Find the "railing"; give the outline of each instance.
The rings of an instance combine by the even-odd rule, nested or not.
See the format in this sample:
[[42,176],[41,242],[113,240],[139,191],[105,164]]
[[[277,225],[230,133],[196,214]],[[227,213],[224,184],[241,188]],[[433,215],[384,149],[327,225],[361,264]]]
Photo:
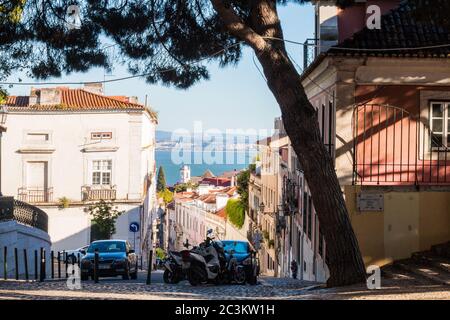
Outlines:
[[0,221],[7,221],[14,220],[20,223],[43,230],[43,231],[48,232],[48,217],[46,213],[42,210],[34,206],[19,200],[15,200],[11,197],[0,197]]
[[116,186],[83,186],[81,190],[82,198],[83,201],[87,201],[108,200],[115,200],[116,198]]
[[50,202],[52,201],[53,193],[53,188],[33,188],[23,187],[18,189],[18,199],[25,202],[32,203],[45,203]]
[[355,107],[353,113],[353,185],[374,185],[450,185],[450,149],[434,139],[428,125],[417,119],[405,110],[397,107],[386,105],[364,104]]

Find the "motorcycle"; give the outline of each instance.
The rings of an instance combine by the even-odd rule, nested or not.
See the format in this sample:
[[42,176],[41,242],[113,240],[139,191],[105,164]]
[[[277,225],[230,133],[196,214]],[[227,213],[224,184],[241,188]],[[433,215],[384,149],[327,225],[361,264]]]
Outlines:
[[202,283],[211,282],[217,282],[224,277],[222,276],[226,266],[226,260],[223,248],[220,241],[213,241],[214,237],[209,237],[213,230],[208,230],[207,236],[205,241],[190,250],[185,250],[181,251],[182,263],[182,269],[187,275],[188,280],[192,286],[196,286]]
[[171,284],[175,284],[185,279],[185,274],[182,267],[182,260],[181,253],[174,251],[169,251],[168,257],[167,257],[163,264],[165,271],[164,269],[163,279],[165,283]]

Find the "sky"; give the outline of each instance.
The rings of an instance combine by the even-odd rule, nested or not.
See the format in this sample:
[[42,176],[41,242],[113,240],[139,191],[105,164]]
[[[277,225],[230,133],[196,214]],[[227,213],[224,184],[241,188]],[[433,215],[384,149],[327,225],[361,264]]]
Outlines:
[[[242,129],[269,130],[273,128],[273,119],[280,115],[279,108],[265,81],[253,62],[253,52],[249,49],[244,49],[243,57],[237,66],[222,68],[213,63],[209,66],[210,80],[200,82],[187,90],[182,90],[160,85],[149,85],[141,77],[124,81],[105,84],[105,95],[115,95],[138,96],[139,102],[144,103],[146,94],[149,106],[158,112],[158,130],[173,131],[179,129],[193,130],[195,121],[201,121],[203,129]],[[313,37],[314,23],[314,13],[313,6],[307,5],[290,4],[286,6],[280,6],[279,13],[283,28],[285,39],[296,41],[303,43],[305,39]],[[104,80],[104,70],[96,68],[86,73],[77,73],[59,78],[45,80],[57,82],[72,81],[78,82]],[[287,44],[288,50],[292,58],[301,66],[303,61],[303,48],[299,45]],[[6,90],[12,95],[28,95],[30,91],[30,86],[15,86]],[[105,79],[119,78],[130,75],[123,66],[116,66],[111,75]],[[24,83],[34,80],[21,76]],[[18,77],[13,75],[9,80],[16,81]]]

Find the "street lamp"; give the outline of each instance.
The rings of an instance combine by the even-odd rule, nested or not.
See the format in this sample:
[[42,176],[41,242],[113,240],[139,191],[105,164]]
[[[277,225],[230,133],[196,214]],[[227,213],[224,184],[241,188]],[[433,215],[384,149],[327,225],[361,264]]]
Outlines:
[[265,205],[262,201],[261,204],[259,206],[260,212],[264,214],[265,206]]
[[2,165],[1,167],[2,161],[1,163],[2,147],[2,138],[3,132],[6,132],[6,126],[5,126],[8,113],[6,106],[1,106],[0,109],[0,197],[4,196],[3,195],[1,190],[1,186],[2,178],[1,173]]

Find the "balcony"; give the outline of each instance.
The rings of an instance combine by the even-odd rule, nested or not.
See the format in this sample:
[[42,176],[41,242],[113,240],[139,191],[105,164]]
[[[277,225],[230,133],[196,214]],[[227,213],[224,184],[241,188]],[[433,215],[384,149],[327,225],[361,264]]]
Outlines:
[[434,135],[427,123],[429,119],[421,119],[416,115],[412,115],[404,109],[387,105],[364,104],[355,107],[353,113],[353,126],[354,130],[353,147],[353,185],[383,185],[387,186],[398,185],[450,185],[450,148],[443,145],[441,141],[434,139]]
[[48,217],[46,213],[40,209],[27,203],[18,200],[14,200],[13,197],[0,197],[0,222],[5,221],[9,221],[13,220],[25,225],[43,230],[43,231],[48,232]]
[[116,198],[116,186],[98,185],[92,185],[90,186],[83,186],[81,190],[82,197],[82,201],[89,201],[110,200],[115,200]]
[[25,202],[32,203],[45,203],[52,202],[53,198],[53,188],[33,188],[23,187],[18,189],[18,200]]

